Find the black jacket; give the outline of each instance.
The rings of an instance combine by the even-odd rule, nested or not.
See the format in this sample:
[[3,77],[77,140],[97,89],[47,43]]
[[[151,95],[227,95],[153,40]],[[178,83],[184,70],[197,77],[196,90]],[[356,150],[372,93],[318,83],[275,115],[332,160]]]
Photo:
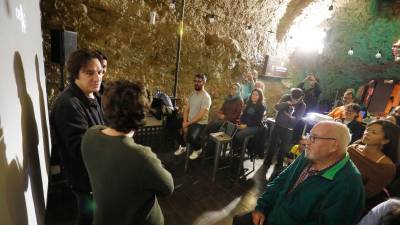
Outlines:
[[295,105],[291,106],[286,102],[291,100],[291,96],[290,94],[287,94],[283,95],[279,102],[273,107],[279,112],[277,112],[275,124],[280,126],[284,128],[293,129],[297,123],[303,116],[305,112],[306,105],[303,100],[299,102]]
[[354,120],[350,122],[347,126],[349,128],[351,136],[351,140],[350,144],[361,138],[363,134],[364,130],[364,128],[361,123],[354,119]]
[[79,87],[73,83],[68,86],[57,98],[50,116],[50,122],[53,133],[53,146],[57,149],[60,154],[61,160],[67,174],[70,184],[74,190],[88,193],[91,189],[88,175],[82,160],[81,151],[81,141],[84,134],[88,128],[94,125],[104,125],[103,112],[100,103],[100,97],[95,93],[96,99],[90,99],[86,97]]

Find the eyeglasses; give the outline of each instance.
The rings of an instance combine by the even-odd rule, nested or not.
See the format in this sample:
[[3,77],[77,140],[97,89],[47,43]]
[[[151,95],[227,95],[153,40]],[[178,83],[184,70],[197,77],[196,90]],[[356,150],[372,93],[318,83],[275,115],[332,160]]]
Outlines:
[[320,139],[321,140],[336,140],[336,138],[324,137],[319,137],[311,134],[311,135],[309,134],[305,137],[308,141],[309,139],[311,143],[314,144],[316,140]]

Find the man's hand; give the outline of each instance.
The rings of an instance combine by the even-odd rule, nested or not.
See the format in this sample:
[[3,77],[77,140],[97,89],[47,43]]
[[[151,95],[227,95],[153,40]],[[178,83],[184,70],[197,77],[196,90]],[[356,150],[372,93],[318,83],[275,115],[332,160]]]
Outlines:
[[182,128],[188,128],[190,124],[188,121],[184,121],[182,124]]
[[223,120],[225,119],[225,115],[221,113],[218,113],[217,115],[218,119]]
[[254,225],[263,225],[266,218],[264,214],[261,212],[257,211],[253,211],[252,214],[252,220]]
[[247,128],[247,125],[245,124],[238,124],[237,127],[239,129],[243,129]]

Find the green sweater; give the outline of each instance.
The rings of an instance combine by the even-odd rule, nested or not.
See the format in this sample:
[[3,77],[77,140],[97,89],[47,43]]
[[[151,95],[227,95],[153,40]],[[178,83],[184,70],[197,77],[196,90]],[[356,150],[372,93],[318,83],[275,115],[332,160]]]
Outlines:
[[172,176],[168,171],[164,169],[160,161],[149,147],[143,146],[135,143],[133,139],[125,136],[107,136],[100,131],[106,127],[103,126],[95,126],[87,130],[82,141],[82,156],[88,172],[92,187],[94,202],[94,220],[93,225],[160,225],[164,224],[163,216],[159,205],[157,201],[157,196],[166,196],[171,194],[174,188]]
[[348,225],[355,224],[361,215],[364,205],[364,190],[361,177],[359,172],[347,154],[340,162],[320,172],[316,175],[310,177],[297,186],[292,192],[288,193],[309,161],[302,153],[290,166],[271,182],[267,186],[265,191],[257,202],[256,210],[263,212],[267,216],[267,225]]

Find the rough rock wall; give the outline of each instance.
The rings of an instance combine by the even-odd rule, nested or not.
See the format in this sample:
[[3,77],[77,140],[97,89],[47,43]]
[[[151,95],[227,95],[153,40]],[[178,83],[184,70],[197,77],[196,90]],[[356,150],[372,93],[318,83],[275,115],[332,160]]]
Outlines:
[[[62,28],[78,32],[78,46],[102,50],[109,57],[109,69],[104,79],[111,80],[123,78],[133,80],[140,80],[146,83],[151,90],[158,88],[172,95],[174,79],[177,38],[176,33],[178,25],[180,1],[178,0],[175,11],[169,7],[171,0],[88,0],[84,1],[72,0],[42,0],[41,5],[43,17],[44,49],[46,60],[45,62],[50,106],[58,92],[59,75],[58,66],[50,62],[50,39],[49,28]],[[239,80],[243,72],[249,68],[262,71],[265,54],[274,55],[276,43],[275,33],[279,20],[284,13],[288,0],[253,0],[249,1],[213,0],[186,0],[185,17],[181,57],[181,68],[178,89],[178,98],[185,98],[193,89],[193,75],[198,72],[208,73],[209,81],[206,88],[213,97],[213,110],[221,106],[222,102],[226,95],[230,82]],[[148,22],[151,10],[157,12],[156,22],[153,26]],[[211,23],[208,18],[214,15],[215,22]]]
[[[334,12],[332,18],[325,22],[328,26],[324,52],[320,55],[310,55],[306,57],[303,55],[292,55],[290,72],[292,77],[298,80],[303,79],[306,71],[315,71],[320,78],[323,91],[322,100],[333,99],[338,90],[340,95],[347,88],[357,88],[374,78],[381,78],[400,79],[400,65],[393,62],[393,58],[391,54],[391,48],[393,43],[400,39],[400,4],[395,1],[388,1],[374,0],[370,1],[360,0],[338,0],[334,2]],[[376,59],[375,56],[379,49],[382,53],[382,59]],[[351,57],[347,53],[350,48],[354,48],[354,53]]]

